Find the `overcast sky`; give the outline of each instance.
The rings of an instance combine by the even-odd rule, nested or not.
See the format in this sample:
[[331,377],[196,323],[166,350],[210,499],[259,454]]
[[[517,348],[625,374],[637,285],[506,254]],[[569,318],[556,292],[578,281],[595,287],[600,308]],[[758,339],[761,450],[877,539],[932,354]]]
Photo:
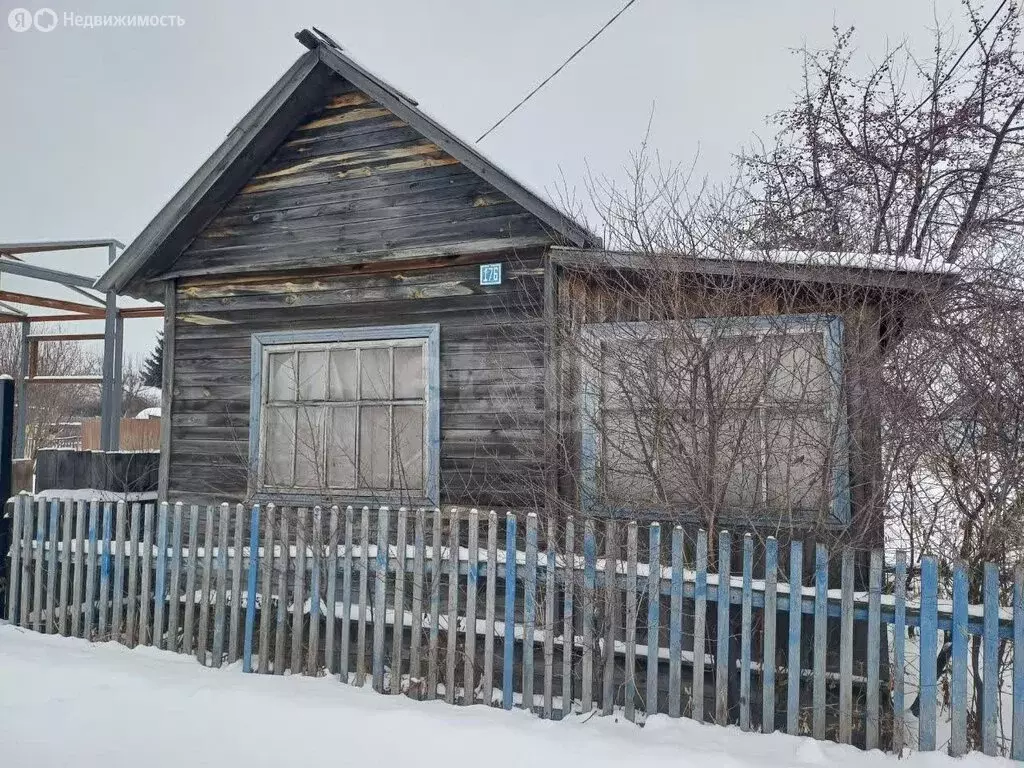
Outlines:
[[[96,0],[49,5],[58,15],[177,14],[185,25],[165,28],[75,28],[60,24],[50,32],[14,32],[4,22],[15,5],[36,11],[43,5],[7,0],[0,7],[0,242],[115,237],[128,244],[303,49],[292,34],[305,25],[322,28],[365,65],[416,98],[422,107],[463,138],[475,139],[622,6],[622,0],[243,0],[216,2],[209,0]],[[927,56],[931,27],[958,22],[959,0],[640,0],[536,97],[479,146],[494,160],[531,187],[553,196],[563,174],[570,185],[580,185],[586,170],[614,176],[642,137],[653,108],[651,143],[667,161],[688,162],[699,155],[699,172],[718,179],[729,175],[733,154],[758,136],[770,136],[764,117],[788,103],[799,84],[799,61],[792,48],[828,44],[833,24],[857,26],[856,48],[865,62],[879,57],[888,46],[904,41]],[[32,256],[33,261],[96,275],[104,268],[105,252]],[[128,321],[125,352],[138,357],[149,351],[160,320]],[[22,290],[27,284],[5,275],[2,285]]]

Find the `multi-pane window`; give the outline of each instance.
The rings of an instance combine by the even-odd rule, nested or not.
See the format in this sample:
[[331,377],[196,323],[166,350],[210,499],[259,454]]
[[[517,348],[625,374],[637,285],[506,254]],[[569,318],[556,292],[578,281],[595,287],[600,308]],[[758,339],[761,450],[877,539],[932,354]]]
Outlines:
[[839,377],[840,321],[830,318],[787,316],[779,318],[734,318],[666,323],[629,323],[590,327],[590,344],[584,354],[584,490],[597,510],[667,510],[716,513],[762,513],[767,510],[806,516],[827,510],[844,521],[847,503],[842,494],[845,459]]
[[429,396],[430,342],[423,337],[286,344],[265,344],[260,347],[262,367],[258,476],[261,489],[364,496],[425,497],[431,484],[430,427],[432,409],[437,409]]

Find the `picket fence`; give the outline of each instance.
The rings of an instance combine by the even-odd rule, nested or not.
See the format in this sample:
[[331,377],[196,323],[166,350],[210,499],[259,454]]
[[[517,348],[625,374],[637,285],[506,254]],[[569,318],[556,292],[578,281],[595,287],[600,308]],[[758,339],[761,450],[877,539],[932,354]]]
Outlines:
[[[765,538],[755,579],[754,539],[743,536],[741,572],[732,574],[732,536],[718,534],[718,573],[708,571],[708,534],[699,530],[690,542],[680,526],[663,542],[659,524],[646,525],[645,543],[636,522],[569,519],[548,525],[541,548],[538,518],[460,510],[375,510],[376,536],[371,536],[371,510],[133,504],[38,499],[24,494],[14,500],[8,586],[9,621],[35,631],[158,647],[192,655],[215,668],[241,659],[244,672],[330,674],[360,686],[370,677],[374,690],[456,702],[528,707],[546,718],[622,708],[628,720],[659,712],[768,732],[776,730],[776,712],[784,712],[786,732],[900,751],[916,718],[919,750],[935,750],[939,718],[936,658],[941,631],[951,634],[949,753],[962,756],[968,749],[968,649],[972,635],[982,638],[981,748],[990,755],[1005,750],[1000,713],[1000,644],[1012,643],[1012,725],[1008,753],[1024,759],[1024,570],[1015,571],[1012,608],[1000,608],[997,566],[984,564],[983,605],[969,605],[966,566],[952,567],[951,599],[939,599],[938,562],[931,556],[920,561],[919,599],[907,599],[907,560],[898,552],[892,561],[893,594],[883,594],[883,553],[869,553],[867,590],[855,591],[855,551],[840,552],[839,589],[830,589],[830,554],[821,543],[814,548],[813,584],[803,585],[803,542],[790,542],[788,582],[779,580],[779,544]],[[920,659],[915,679],[904,648],[908,625],[919,630]],[[907,683],[921,692],[918,716],[907,715]],[[891,663],[883,660],[883,630],[891,625]],[[867,645],[853,672],[858,631]],[[605,557],[597,556],[600,533]]]

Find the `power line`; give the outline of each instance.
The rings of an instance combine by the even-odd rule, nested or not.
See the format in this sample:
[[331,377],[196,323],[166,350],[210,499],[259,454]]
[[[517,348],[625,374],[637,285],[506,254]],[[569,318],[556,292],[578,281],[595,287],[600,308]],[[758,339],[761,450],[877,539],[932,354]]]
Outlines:
[[589,45],[593,42],[627,10],[634,4],[637,0],[628,0],[624,6],[615,14],[585,42],[577,49],[553,72],[535,87],[519,102],[477,139],[477,144],[497,128],[556,76]]

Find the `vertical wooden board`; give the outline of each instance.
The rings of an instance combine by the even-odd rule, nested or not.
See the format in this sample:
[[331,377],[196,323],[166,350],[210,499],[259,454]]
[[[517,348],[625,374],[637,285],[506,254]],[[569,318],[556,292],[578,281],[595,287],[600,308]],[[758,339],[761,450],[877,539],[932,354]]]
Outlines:
[[536,616],[537,566],[538,558],[538,521],[536,513],[532,512],[527,515],[524,575],[523,666],[522,693],[523,709],[532,712],[534,708],[534,686],[535,674],[534,663]]
[[497,513],[492,510],[488,515],[487,556],[487,581],[485,603],[484,666],[482,693],[483,702],[489,706],[493,704],[494,661],[495,631],[494,627],[496,619],[496,590],[498,574],[497,563],[497,534],[498,522]]
[[176,502],[173,509],[170,545],[170,574],[168,586],[168,615],[166,645],[167,649],[173,652],[178,652],[181,646],[179,642],[179,629],[181,610],[181,578],[183,535],[183,506],[181,502]]
[[813,669],[812,700],[812,734],[815,739],[823,740],[825,736],[825,726],[826,704],[825,696],[828,607],[828,567],[829,557],[825,545],[820,542],[816,545],[815,564],[815,591]]
[[216,581],[213,629],[212,666],[217,669],[222,665],[224,652],[224,644],[227,619],[228,561],[228,546],[231,511],[229,505],[225,503],[220,505],[218,512],[218,540],[215,555],[215,565]]
[[573,712],[573,662],[575,650],[574,609],[574,592],[576,577],[575,534],[575,522],[573,516],[567,516],[565,523],[565,541],[563,575],[563,625],[562,632],[563,644],[562,667],[562,718]]
[[230,560],[231,585],[230,590],[230,606],[228,626],[228,664],[235,663],[239,658],[242,593],[243,552],[246,514],[245,507],[241,504],[237,504],[235,508],[233,539],[233,546],[229,552]]
[[306,674],[318,677],[320,671],[319,650],[319,644],[321,609],[321,574],[323,551],[321,544],[322,530],[322,510],[321,506],[315,506],[312,514],[313,526],[308,538],[308,545],[304,544],[304,548],[310,561],[310,585],[309,636],[307,645]]
[[649,526],[649,570],[647,596],[647,653],[645,711],[648,716],[658,714],[658,685],[660,634],[660,604],[661,570],[660,552],[661,546],[661,527],[656,521]]
[[961,562],[956,562],[953,567],[952,576],[952,598],[953,604],[951,630],[952,639],[951,658],[950,707],[951,734],[949,754],[954,757],[963,756],[967,751],[967,652],[969,635],[968,630],[968,579],[965,565]]
[[854,610],[854,550],[848,547],[843,549],[841,563],[841,606],[840,661],[839,669],[840,675],[839,710],[839,742],[848,744],[852,741],[853,665],[854,626],[853,618]]
[[[880,604],[882,569],[881,553],[876,550],[871,552],[869,570],[868,638],[865,741],[866,747],[870,749],[877,748],[879,739],[880,629]],[[934,672],[934,665],[925,664],[921,667],[931,667]],[[933,654],[921,658],[935,658]],[[932,691],[934,700],[934,687]]]
[[261,588],[258,663],[258,674],[267,674],[270,670],[270,642],[274,613],[274,584],[275,552],[274,529],[276,518],[275,504],[269,503],[266,509],[266,520],[263,524],[263,542],[261,562]]
[[475,699],[476,679],[476,611],[479,576],[479,512],[475,509],[470,509],[468,516],[468,554],[466,582],[465,635],[463,684],[464,688],[464,704],[473,704]]
[[249,525],[249,559],[247,572],[246,609],[243,634],[243,672],[248,673],[252,671],[252,657],[254,643],[258,572],[260,559],[259,550],[260,506],[256,504],[251,509]]
[[637,593],[637,521],[630,521],[627,526],[626,559],[625,618],[624,627],[625,655],[625,671],[624,714],[627,720],[635,723],[635,700],[637,695],[636,672],[636,634],[638,618]]
[[790,551],[789,603],[788,651],[787,660],[788,667],[787,690],[787,732],[793,735],[799,735],[801,667],[802,577],[803,544],[799,541],[792,541]]
[[384,654],[387,602],[389,519],[389,508],[385,506],[378,509],[375,567],[374,572],[374,603],[373,626],[372,667],[372,687],[379,693],[384,693],[384,671],[385,663]]
[[197,571],[199,563],[199,530],[200,508],[195,505],[191,505],[189,515],[188,546],[185,568],[186,572],[183,627],[182,653],[192,655],[195,635],[194,631],[196,600],[196,589]]
[[1012,708],[1011,759],[1019,761],[1024,760],[1024,565],[1017,565],[1014,571],[1013,600],[1013,640],[1012,663],[1012,692],[1013,704]]
[[124,576],[125,554],[125,540],[127,521],[127,508],[125,502],[118,502],[116,509],[116,538],[114,554],[113,591],[112,626],[112,634],[114,639],[123,643],[126,641],[123,636],[124,608]]
[[556,549],[556,530],[554,517],[549,516],[547,523],[545,556],[544,615],[543,662],[543,706],[542,713],[544,718],[551,719],[553,714],[554,692],[554,665],[555,603],[557,560]]
[[213,564],[214,532],[215,506],[207,505],[205,515],[202,560],[199,612],[199,621],[196,652],[200,663],[206,666],[208,655],[208,648],[210,617],[210,599]]
[[671,718],[678,718],[681,714],[681,693],[682,617],[683,583],[683,526],[677,525],[673,527],[670,562],[671,568],[669,633],[669,676],[668,713]]
[[53,499],[49,501],[49,513],[47,557],[46,578],[46,633],[51,634],[56,633],[57,629],[56,613],[57,605],[58,542],[59,538],[60,512],[60,501]]
[[717,604],[716,609],[717,620],[715,693],[716,707],[715,719],[718,724],[724,725],[728,723],[728,682],[730,666],[729,650],[730,628],[731,547],[731,537],[729,531],[720,531],[719,536]]
[[353,585],[352,573],[353,569],[354,525],[354,509],[349,505],[345,512],[344,535],[343,570],[343,588],[341,635],[339,667],[339,675],[342,682],[349,683],[351,632],[351,605]]
[[[605,525],[606,533],[605,570],[604,568],[605,584],[604,596],[605,602],[605,634],[604,641],[606,649],[615,649],[621,617],[617,582],[619,547],[617,538],[618,528],[615,520],[607,520]],[[609,715],[613,712],[615,697],[614,675],[615,671],[615,653],[605,651],[604,658],[602,684],[602,715]]]
[[[292,674],[302,673],[303,659],[302,655],[305,593],[307,529],[307,509],[299,507],[296,514],[294,558],[290,558],[294,562],[293,584],[291,604],[291,642],[290,669]],[[290,542],[282,542],[286,551],[290,551]]]
[[[921,560],[920,637],[920,659],[935,659],[937,652],[937,598],[938,568],[937,559],[933,556],[924,556]],[[920,687],[919,730],[919,751],[933,751],[936,746],[936,711],[937,695],[936,664],[919,664]],[[877,656],[877,648],[873,651],[870,644],[871,638],[869,635],[869,686],[871,682],[871,656]],[[874,553],[873,553],[871,581],[874,582]],[[872,609],[869,603],[869,617]],[[869,618],[869,633],[871,622]]]
[[905,653],[906,625],[906,589],[907,575],[906,554],[902,551],[897,551],[895,560],[894,585],[893,664],[893,708],[895,721],[893,731],[893,747],[896,754],[901,754],[905,740],[907,726],[905,708],[905,676],[906,672]]
[[410,639],[409,686],[410,693],[415,690],[415,686],[422,683],[421,649],[423,629],[423,595],[424,575],[426,512],[422,507],[415,512],[414,535],[414,557],[412,577],[412,602],[411,606],[412,622]]
[[157,549],[155,563],[155,578],[152,644],[157,648],[164,648],[164,638],[167,571],[167,536],[168,520],[170,512],[168,502],[162,502],[159,509],[157,535]]
[[93,501],[89,503],[87,554],[88,558],[86,569],[84,638],[92,641],[95,617],[98,557],[99,515],[98,502]]
[[276,610],[274,653],[274,675],[283,675],[285,668],[286,617],[289,601],[287,590],[288,573],[292,560],[290,556],[289,511],[287,507],[280,507],[278,513],[280,534],[276,550],[277,599]]
[[39,499],[36,506],[35,533],[33,548],[34,572],[32,613],[34,631],[42,633],[44,626],[44,584],[45,538],[47,522],[47,508],[45,500]]
[[597,549],[594,518],[587,518],[584,522],[584,540],[583,544],[584,564],[582,633],[581,696],[581,714],[588,714],[593,707],[594,694],[593,690],[594,674],[595,628],[596,566],[596,553]]
[[25,515],[25,501],[28,494],[21,494],[16,497],[13,505],[11,525],[10,569],[9,574],[7,608],[7,619],[13,625],[19,625],[20,619],[22,576],[23,534],[24,528],[23,522]]
[[764,581],[765,585],[763,621],[762,676],[762,732],[771,734],[775,729],[776,693],[776,642],[777,606],[778,545],[776,538],[769,535],[765,542],[765,566]]
[[138,590],[139,576],[139,564],[140,554],[139,549],[141,533],[141,507],[139,503],[132,503],[130,511],[129,550],[128,567],[128,590],[126,612],[126,621],[127,643],[131,648],[139,642],[138,631],[138,614],[139,594]]
[[145,504],[143,510],[143,517],[142,536],[143,540],[140,561],[141,578],[139,604],[139,644],[152,644],[153,640],[150,632],[151,628],[152,589],[153,569],[152,563],[153,558],[154,521],[155,509],[153,504]]
[[998,752],[998,741],[1000,728],[999,717],[999,663],[1000,651],[999,628],[999,575],[997,563],[985,562],[983,573],[983,644],[982,659],[983,663],[982,716],[981,732],[982,738],[982,751],[989,756],[995,756]]
[[[68,636],[70,624],[69,620],[72,607],[70,603],[70,588],[73,565],[73,554],[72,550],[73,532],[74,506],[70,498],[63,501],[62,524],[61,565],[60,573],[59,600],[60,606],[58,632],[63,636]],[[11,537],[12,547],[12,556],[21,546],[16,532]],[[13,580],[17,578],[19,566],[12,561],[10,574]],[[12,582],[10,597],[12,601],[17,592],[16,585]],[[19,502],[15,501],[13,512],[14,516],[19,516]],[[13,621],[13,613],[9,618]],[[74,606],[75,611],[79,606]]]
[[369,592],[368,587],[369,569],[368,565],[369,539],[369,508],[363,506],[360,527],[359,587],[358,602],[357,651],[355,685],[360,687],[365,684],[366,674],[366,643],[367,621],[369,606]]
[[110,503],[103,503],[101,509],[101,529],[99,545],[100,567],[98,605],[98,632],[100,639],[108,639],[109,624],[111,555],[110,551],[112,535],[112,511]]
[[[20,591],[19,602],[19,626],[29,628],[32,589],[33,559],[33,545],[35,533],[35,504],[31,498],[26,494],[21,497],[23,504],[21,547],[22,554],[21,561]],[[79,550],[84,552],[84,544],[80,544]],[[80,596],[75,604],[81,605]],[[83,519],[86,512],[82,511]],[[85,502],[81,502],[84,508]]]
[[441,548],[442,522],[440,509],[433,510],[430,567],[431,576],[430,585],[430,623],[428,643],[426,698],[430,700],[436,698],[438,675],[438,659],[440,608],[440,582],[442,570],[441,563]]
[[743,540],[741,619],[740,683],[739,724],[742,730],[750,731],[751,657],[752,607],[753,540],[748,532]]
[[702,529],[697,532],[694,597],[693,676],[691,694],[691,717],[699,722],[704,722],[705,649],[708,549],[707,532]]
[[340,510],[336,505],[331,507],[328,533],[326,567],[327,575],[325,599],[326,606],[324,643],[325,647],[325,664],[329,675],[337,674],[340,670],[337,661],[335,633],[337,620],[337,581],[340,522]]
[[456,697],[456,663],[457,641],[458,597],[460,546],[459,542],[460,522],[459,510],[452,508],[450,515],[449,541],[448,554],[448,598],[447,602],[448,612],[447,622],[445,699],[447,703],[454,704]]
[[503,641],[502,705],[505,710],[512,710],[514,697],[514,657],[515,635],[515,606],[517,587],[516,579],[517,561],[516,536],[516,518],[510,511],[506,516],[506,536],[505,557],[506,561],[505,580],[505,603]]
[[[397,514],[396,527],[396,541],[394,565],[394,620],[392,632],[391,675],[389,691],[392,695],[400,694],[402,689],[405,601],[405,590],[407,563],[407,539],[408,509],[400,506]],[[413,616],[411,633],[415,633],[415,616]]]

